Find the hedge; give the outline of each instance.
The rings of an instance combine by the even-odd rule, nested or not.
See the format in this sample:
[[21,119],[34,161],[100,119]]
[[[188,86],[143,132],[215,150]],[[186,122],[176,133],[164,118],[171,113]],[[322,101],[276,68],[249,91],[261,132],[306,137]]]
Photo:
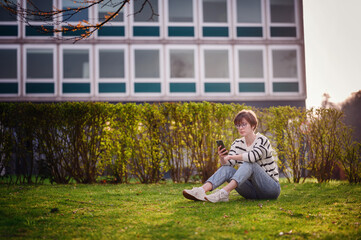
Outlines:
[[[79,183],[95,183],[100,176],[109,176],[114,181],[120,183],[128,183],[132,177],[143,183],[154,183],[160,181],[167,172],[174,182],[185,182],[199,180],[203,182],[213,174],[219,166],[217,151],[215,140],[222,139],[228,147],[238,136],[237,130],[233,125],[233,118],[236,113],[245,108],[252,108],[238,104],[227,104],[204,102],[144,104],[127,103],[123,104],[80,102],[67,102],[50,104],[16,103],[0,103],[0,171],[7,182],[18,183],[39,183],[48,177],[52,182],[66,184],[72,179]],[[342,112],[334,109],[310,109],[287,107],[272,107],[261,109],[253,108],[259,119],[258,131],[266,135],[270,138],[277,153],[279,168],[287,179],[297,183],[308,177],[314,177],[320,182],[329,181],[332,177],[332,170],[338,165],[343,168],[350,182],[361,182],[360,144],[351,140],[351,129],[342,123]]]

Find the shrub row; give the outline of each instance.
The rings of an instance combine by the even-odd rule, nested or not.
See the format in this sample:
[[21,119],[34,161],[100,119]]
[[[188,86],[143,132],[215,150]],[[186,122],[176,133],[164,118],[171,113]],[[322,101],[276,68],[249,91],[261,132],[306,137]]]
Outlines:
[[[233,125],[233,118],[236,113],[247,107],[238,104],[200,103],[122,104],[67,102],[54,104],[10,103],[0,103],[0,171],[8,181],[18,183],[42,182],[46,177],[57,183],[67,183],[72,179],[80,183],[95,183],[99,176],[110,175],[113,180],[120,183],[128,183],[133,176],[143,183],[153,183],[161,180],[168,172],[174,182],[186,182],[196,179],[204,181],[212,175],[219,166],[215,140],[222,139],[228,147],[235,138],[239,137],[236,129]],[[361,182],[360,144],[352,142],[349,128],[342,123],[342,112],[332,109],[322,109],[310,110],[288,107],[275,107],[264,109],[253,109],[259,117],[259,131],[271,138],[278,155],[280,169],[290,181],[299,182],[307,177],[315,177],[320,182],[331,180],[332,169],[339,163],[344,169],[350,182]]]

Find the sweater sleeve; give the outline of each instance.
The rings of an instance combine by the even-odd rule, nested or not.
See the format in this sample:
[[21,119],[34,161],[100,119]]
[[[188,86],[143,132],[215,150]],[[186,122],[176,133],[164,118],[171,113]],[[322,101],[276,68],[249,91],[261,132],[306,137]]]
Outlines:
[[272,158],[272,154],[271,145],[269,141],[266,137],[262,136],[259,136],[257,140],[253,147],[250,151],[243,153],[242,156],[243,161],[250,162],[255,162],[264,159]]

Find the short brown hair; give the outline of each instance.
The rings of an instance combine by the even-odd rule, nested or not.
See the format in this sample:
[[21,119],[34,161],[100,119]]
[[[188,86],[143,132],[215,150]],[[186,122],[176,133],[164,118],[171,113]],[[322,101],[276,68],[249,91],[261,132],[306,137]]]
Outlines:
[[251,126],[253,129],[254,131],[257,128],[258,124],[258,120],[256,114],[251,110],[242,110],[235,116],[234,120],[234,124],[237,125],[241,122],[242,119],[244,119],[248,122],[249,122]]

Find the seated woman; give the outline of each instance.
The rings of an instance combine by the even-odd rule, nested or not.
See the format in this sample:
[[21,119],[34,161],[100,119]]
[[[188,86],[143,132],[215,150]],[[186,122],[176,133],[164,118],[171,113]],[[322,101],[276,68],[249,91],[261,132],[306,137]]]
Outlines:
[[[240,195],[247,199],[277,199],[280,193],[280,189],[278,168],[273,155],[273,151],[269,140],[263,135],[259,133],[255,133],[258,123],[256,115],[252,110],[243,110],[238,113],[234,119],[234,123],[237,128],[239,133],[243,137],[234,141],[229,152],[225,148],[218,147],[218,153],[220,157],[220,162],[222,166],[208,179],[202,187],[195,187],[190,190],[183,190],[184,197],[191,200],[196,200],[214,202],[224,202],[228,201],[230,192],[235,189]],[[220,186],[227,181],[228,183],[224,188],[209,195],[205,192],[212,191]],[[238,163],[238,169],[233,168]]]

